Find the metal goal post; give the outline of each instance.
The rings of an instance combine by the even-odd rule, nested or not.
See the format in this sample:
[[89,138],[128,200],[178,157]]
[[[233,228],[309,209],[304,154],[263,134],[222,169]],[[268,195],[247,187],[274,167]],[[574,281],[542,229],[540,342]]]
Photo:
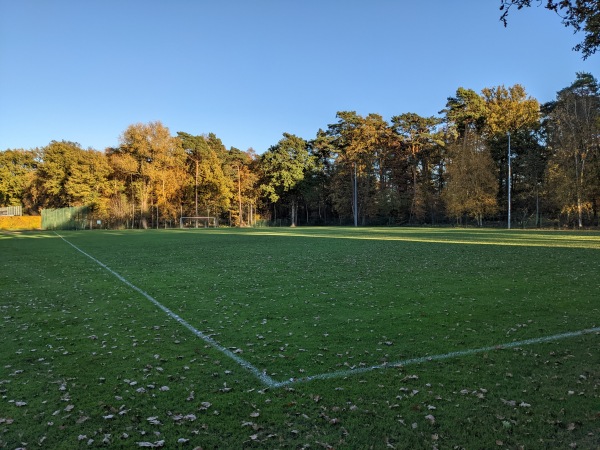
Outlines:
[[188,217],[180,217],[180,228],[198,228],[200,224],[203,228],[211,227],[217,227],[217,222],[216,217],[208,216],[192,216]]

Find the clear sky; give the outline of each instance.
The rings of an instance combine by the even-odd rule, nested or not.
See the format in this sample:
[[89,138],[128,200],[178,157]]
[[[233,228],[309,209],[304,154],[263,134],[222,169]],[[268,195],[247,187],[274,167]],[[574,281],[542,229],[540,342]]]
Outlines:
[[583,38],[563,26],[556,15],[538,6],[510,13],[508,29],[500,23],[499,0],[59,0],[0,0],[0,149],[43,147],[53,140],[69,140],[99,150],[119,144],[119,136],[130,124],[160,121],[175,135],[178,130],[197,135],[214,132],[227,147],[252,148],[261,153],[279,141],[285,131],[312,140],[319,129],[336,122],[336,111],[352,110],[362,115],[378,113],[386,119],[410,111],[425,116],[437,115],[459,86],[480,92],[482,88],[522,83],[528,94],[542,102],[553,100],[557,91],[571,84],[581,70],[600,77],[600,54],[585,60],[571,48]]

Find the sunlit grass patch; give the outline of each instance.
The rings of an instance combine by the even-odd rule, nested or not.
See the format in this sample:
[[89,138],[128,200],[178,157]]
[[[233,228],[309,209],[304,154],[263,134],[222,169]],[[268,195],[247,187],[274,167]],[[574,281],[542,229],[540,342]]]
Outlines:
[[[598,334],[437,361],[271,389],[238,364],[197,337],[112,274],[50,233],[32,240],[10,235],[0,240],[2,256],[0,333],[5,347],[0,357],[3,411],[0,415],[0,443],[4,446],[93,447],[130,448],[142,445],[173,447],[301,447],[306,446],[427,448],[460,446],[470,448],[535,446],[543,439],[546,447],[594,442],[589,433],[597,430],[597,387],[600,371]],[[66,239],[103,263],[204,333],[277,380],[306,377],[597,327],[599,322],[599,234],[489,230],[363,229],[308,229],[143,231],[64,233]],[[471,240],[494,245],[462,245]],[[509,245],[520,240],[528,245]]]
[[449,229],[445,228],[435,229],[413,228],[392,229],[388,228],[346,228],[342,229],[332,228],[318,228],[314,229],[302,229],[302,231],[282,229],[260,229],[255,231],[256,234],[279,236],[311,237],[317,238],[371,240],[384,241],[397,241],[420,242],[454,244],[521,246],[562,247],[571,248],[600,248],[600,237],[598,232],[579,233],[552,231],[511,230],[471,229]]

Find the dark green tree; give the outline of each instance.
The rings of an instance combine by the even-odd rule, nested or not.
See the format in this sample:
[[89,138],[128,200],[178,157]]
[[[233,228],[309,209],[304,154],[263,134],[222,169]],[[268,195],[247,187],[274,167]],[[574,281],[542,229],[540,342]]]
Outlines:
[[105,195],[108,179],[111,171],[104,153],[93,150],[83,150],[79,144],[66,141],[53,141],[42,149],[41,160],[37,172],[38,207],[58,208],[70,206],[90,206],[102,215],[106,212]]
[[276,145],[269,148],[259,159],[259,166],[261,174],[260,188],[264,196],[274,207],[282,201],[287,201],[289,208],[290,225],[294,227],[297,223],[298,200],[300,195],[299,184],[304,178],[307,172],[312,168],[314,159],[309,153],[307,143],[304,139],[288,133],[284,133],[283,138]]
[[427,212],[427,205],[431,204],[432,186],[432,175],[431,158],[437,147],[443,145],[443,139],[438,129],[441,119],[434,117],[423,117],[415,113],[407,113],[392,117],[392,125],[394,130],[400,138],[411,176],[411,194],[409,224],[415,219],[422,220]]
[[199,215],[199,201],[198,194],[199,186],[200,166],[201,162],[209,157],[210,149],[208,145],[207,138],[204,136],[194,136],[184,132],[177,132],[177,135],[181,142],[182,147],[186,155],[189,167],[187,172],[191,172],[193,179],[193,193],[194,213],[195,217]]

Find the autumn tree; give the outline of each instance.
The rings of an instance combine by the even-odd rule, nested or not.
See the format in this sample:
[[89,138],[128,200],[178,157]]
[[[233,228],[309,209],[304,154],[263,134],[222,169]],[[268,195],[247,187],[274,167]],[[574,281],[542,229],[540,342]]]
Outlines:
[[446,108],[442,111],[446,128],[445,133],[446,148],[445,161],[445,181],[442,185],[442,196],[448,215],[456,219],[460,224],[464,216],[471,216],[476,218],[478,225],[482,222],[484,214],[495,212],[498,200],[490,198],[490,179],[495,179],[495,172],[489,150],[485,144],[484,136],[488,112],[485,100],[473,90],[460,87],[456,90],[456,95],[447,99]]
[[[379,114],[369,114],[365,118],[353,111],[342,111],[337,113],[338,123],[328,125],[327,135],[331,138],[329,142],[335,163],[332,173],[332,181],[331,197],[334,208],[342,216],[348,217],[355,214],[363,224],[368,220],[399,209],[393,177],[392,168],[395,163],[392,153],[398,146],[398,139],[387,122]],[[354,180],[356,175],[357,197],[356,205],[352,200]]]
[[[224,164],[225,172],[231,180],[234,187],[232,200],[231,204],[236,206],[231,209],[233,222],[240,227],[253,222],[253,216],[256,208],[258,196],[257,184],[258,178],[256,171],[256,155],[253,149],[244,152],[232,146],[227,152]],[[244,210],[246,210],[246,220],[244,220]]]
[[463,216],[469,216],[476,220],[477,226],[482,226],[485,217],[496,213],[497,208],[494,167],[494,163],[483,138],[475,132],[471,131],[466,133],[463,138],[452,143],[448,149],[447,176],[447,184],[442,195],[446,205],[447,213],[461,223]]
[[119,148],[107,148],[106,153],[112,173],[109,179],[109,190],[110,218],[116,226],[134,227],[136,212],[136,189],[139,165],[134,155],[128,152],[124,152]]
[[[539,140],[539,103],[528,95],[521,85],[517,84],[511,87],[500,86],[492,88],[484,88],[480,95],[471,89],[459,88],[455,97],[448,98],[446,109],[442,111],[445,115],[445,121],[447,125],[447,135],[450,141],[465,139],[473,133],[485,140],[488,149],[496,165],[494,172],[497,176],[497,202],[506,209],[508,202],[508,137],[510,134],[512,143],[511,154],[517,158],[512,161],[515,176],[511,177],[511,188],[520,187],[521,212],[525,215],[532,210],[524,204],[530,205],[530,198],[536,196],[536,217],[540,216],[538,211],[540,186],[540,173],[543,172],[544,156]],[[528,161],[536,164],[536,171],[527,165]]]
[[[482,97],[485,102],[485,126],[483,130],[497,168],[497,195],[499,204],[503,205],[504,210],[508,210],[508,137],[510,133],[511,151],[512,158],[511,165],[513,174],[510,178],[512,192],[522,192],[525,186],[529,184],[534,184],[534,180],[529,180],[527,176],[538,176],[539,172],[531,172],[525,163],[524,158],[531,162],[540,163],[543,159],[541,147],[537,142],[540,123],[540,106],[537,100],[529,96],[521,85],[517,84],[510,87],[500,86],[482,89]],[[538,188],[535,193],[539,192]]]
[[503,85],[493,88],[483,88],[482,95],[486,105],[485,114],[485,119],[487,130],[491,135],[498,134],[505,134],[509,132],[513,133],[524,128],[536,126],[539,122],[539,112],[540,106],[538,101],[528,96],[523,86],[518,84],[507,88]]
[[140,123],[129,126],[120,137],[120,147],[109,150],[109,157],[115,171],[123,176],[132,205],[137,205],[139,212],[139,226],[147,229],[152,207],[157,211],[157,217],[160,210],[165,210],[171,218],[175,212],[175,202],[179,195],[183,179],[181,175],[184,155],[179,141],[171,136],[168,129],[159,122],[151,122],[147,124]]
[[0,152],[0,206],[16,206],[20,205],[24,206],[29,210],[32,205],[32,187],[36,174],[38,163],[37,150],[8,149],[8,150]]
[[584,214],[593,215],[597,223],[600,197],[600,88],[597,81],[592,75],[585,73],[578,73],[575,81],[568,87],[558,92],[556,101],[546,105],[547,117],[546,124],[551,155],[549,166],[549,174],[555,196],[560,202],[562,212],[576,217],[578,228],[584,226]]
[[175,222],[180,212],[180,205],[182,203],[186,177],[185,162],[185,155],[178,141],[170,137],[163,142],[163,151],[156,151],[153,162],[149,167],[148,172],[151,178],[153,199],[156,215],[156,227],[158,227],[162,217],[164,226],[167,227],[167,221]]

